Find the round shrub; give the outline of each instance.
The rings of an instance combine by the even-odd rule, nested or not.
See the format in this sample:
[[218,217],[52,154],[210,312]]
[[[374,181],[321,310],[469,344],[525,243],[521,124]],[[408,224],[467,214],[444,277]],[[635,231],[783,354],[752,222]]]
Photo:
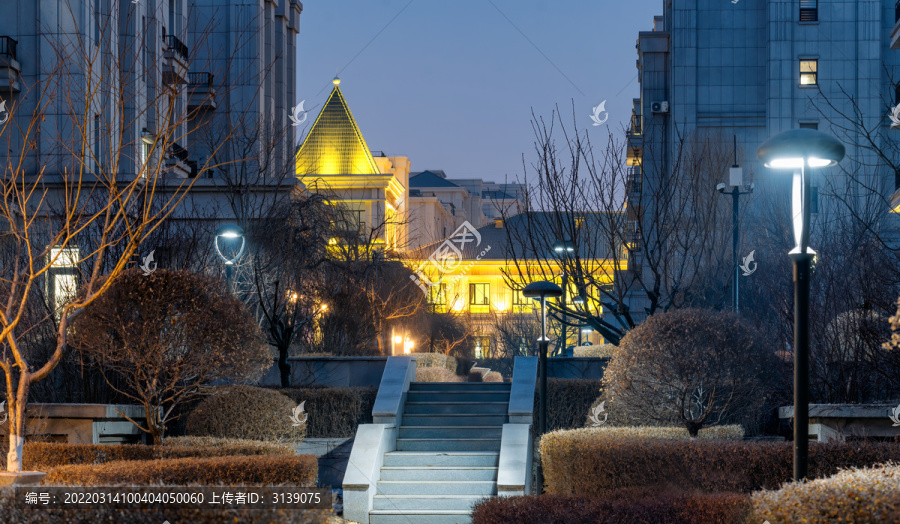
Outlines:
[[290,398],[274,390],[245,386],[234,386],[224,388],[202,401],[187,418],[186,429],[188,435],[281,442],[302,440],[306,432],[305,413],[296,416],[302,423],[298,426],[294,426],[293,416],[296,406]]
[[503,382],[503,377],[499,372],[491,371],[484,375],[483,380],[485,382]]
[[734,313],[704,309],[686,308],[652,315],[644,323],[629,331],[616,349],[604,375],[605,394],[611,405],[648,424],[682,424],[693,437],[702,427],[731,422],[750,423],[758,417],[771,387],[772,371],[777,365],[774,353],[763,342],[763,337]]

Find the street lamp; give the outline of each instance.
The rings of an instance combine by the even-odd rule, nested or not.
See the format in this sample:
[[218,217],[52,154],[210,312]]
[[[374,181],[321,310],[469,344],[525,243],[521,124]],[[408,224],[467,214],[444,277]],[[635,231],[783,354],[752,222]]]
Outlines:
[[[236,261],[240,258],[244,251],[245,247],[245,238],[243,229],[236,225],[230,224],[220,226],[217,230],[214,244],[216,251],[225,264],[226,276],[226,281],[229,292],[232,292],[232,269]],[[232,253],[239,239],[240,243],[234,256],[227,256],[224,251]]]
[[[571,241],[565,240],[554,245],[553,250],[557,255],[561,257],[562,275],[562,290],[568,290],[568,256],[575,251]],[[561,353],[565,354],[567,346],[568,324],[567,326],[568,318],[566,311],[567,306],[566,293],[564,291],[561,299],[561,310],[562,318],[561,329],[562,335],[561,339],[562,343],[561,349]]]
[[[537,281],[529,284],[522,290],[523,296],[539,299],[541,306],[541,338],[539,342],[539,409],[538,432],[541,436],[546,432],[547,420],[547,354],[549,343],[546,331],[546,298],[562,297],[563,293],[560,287],[550,281]],[[541,466],[538,464],[537,475],[537,485],[541,491],[543,479]]]
[[740,265],[738,257],[739,231],[739,196],[752,193],[753,189],[753,184],[743,185],[742,169],[737,163],[736,140],[736,135],[734,141],[734,164],[729,171],[729,186],[731,186],[731,190],[726,190],[726,184],[722,183],[718,184],[716,190],[723,194],[731,194],[733,206],[732,221],[732,239],[734,272],[733,291],[733,309],[736,314],[739,312],[739,291]]
[[767,168],[793,170],[792,195],[792,220],[796,246],[789,253],[794,265],[794,480],[798,481],[806,478],[808,470],[808,437],[809,371],[809,323],[810,263],[815,253],[808,245],[810,224],[810,180],[805,170],[837,165],[844,158],[845,148],[838,140],[824,133],[810,129],[796,129],[781,133],[765,141],[758,149],[758,158]]

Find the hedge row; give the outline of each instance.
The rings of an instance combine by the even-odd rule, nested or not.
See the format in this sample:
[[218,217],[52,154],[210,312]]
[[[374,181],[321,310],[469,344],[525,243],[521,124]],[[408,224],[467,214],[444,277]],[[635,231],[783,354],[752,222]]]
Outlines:
[[[564,438],[575,440],[588,440],[598,438],[650,438],[674,440],[690,440],[691,438],[686,428],[682,427],[630,426],[602,426],[557,432]],[[744,428],[739,425],[725,425],[702,428],[697,435],[700,440],[742,440],[744,436]]]
[[271,455],[267,456],[231,456],[207,458],[188,458],[157,460],[115,461],[98,465],[88,464],[61,466],[50,470],[42,482],[46,485],[73,485],[96,486],[134,485],[275,485],[286,484],[298,486],[315,486],[317,477],[317,458],[312,455]]
[[[203,458],[237,455],[275,455],[294,454],[295,448],[291,445],[245,440],[186,437],[165,439],[163,446],[152,446],[136,444],[111,445],[105,444],[69,444],[65,443],[25,442],[23,453],[23,466],[25,470],[33,469],[42,470],[58,466],[78,464],[100,464],[114,461],[133,460],[154,460],[198,457]],[[6,454],[0,455],[0,464],[5,470]]]
[[417,368],[428,367],[438,367],[445,368],[455,375],[457,372],[457,358],[440,353],[413,353],[409,356],[417,357]]
[[[569,429],[583,427],[591,407],[595,400],[601,395],[602,381],[585,379],[564,379],[548,378],[548,430]],[[538,405],[538,394],[536,391],[534,408],[535,420],[535,427],[537,427]]]
[[377,392],[377,387],[332,387],[330,388],[297,388],[278,390],[297,404],[305,401],[304,409],[307,414],[306,436],[313,438],[350,438],[355,436],[358,425],[372,423],[372,410]]
[[[569,432],[553,432],[542,437],[540,444],[546,491],[556,494],[591,495],[614,489],[677,486],[686,491],[729,492],[747,493],[759,489],[773,489],[792,478],[792,443],[718,440],[700,440],[688,441],[608,436],[596,431],[580,430]],[[845,443],[835,442],[810,445],[810,478],[822,478],[834,474],[841,468],[872,465],[900,459],[900,445],[883,442],[863,442]]]
[[869,469],[846,470],[826,479],[815,480],[810,482],[785,484],[780,490],[756,492],[752,496],[755,521],[760,522],[766,520],[773,524],[801,522],[812,524],[834,523],[836,517],[845,522],[896,522],[900,513],[900,465],[887,465]]
[[261,520],[259,510],[225,509],[210,507],[196,508],[198,507],[180,508],[148,503],[139,505],[134,508],[123,508],[117,509],[109,506],[99,505],[86,509],[63,508],[50,509],[40,506],[32,507],[26,506],[16,499],[16,491],[11,488],[0,488],[0,523],[21,524],[85,524],[102,523],[159,524],[165,521],[176,523],[209,524],[257,524],[262,522],[284,524],[326,524],[333,514],[328,510],[310,510],[270,509],[265,511],[265,520]]
[[459,376],[443,367],[417,367],[415,380],[418,382],[462,382],[465,377]]
[[603,344],[599,345],[579,346],[574,347],[573,354],[574,357],[612,358],[613,353],[616,349],[616,346],[612,344]]
[[476,505],[473,512],[473,524],[621,524],[707,524],[738,523],[746,521],[751,511],[748,495],[730,493],[712,494],[678,494],[654,492],[643,490],[621,490],[606,497],[588,497],[553,495],[506,497],[489,499]]

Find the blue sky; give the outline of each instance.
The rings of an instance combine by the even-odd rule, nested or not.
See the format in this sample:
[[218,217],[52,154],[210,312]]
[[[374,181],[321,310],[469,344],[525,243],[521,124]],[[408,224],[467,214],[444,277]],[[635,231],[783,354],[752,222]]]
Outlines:
[[[536,115],[548,117],[557,103],[570,119],[573,101],[579,126],[601,141],[609,126],[618,131],[628,124],[632,98],[638,93],[635,42],[639,31],[652,29],[653,15],[662,12],[662,0],[609,1],[525,0],[462,0],[451,2],[421,0],[305,0],[298,40],[298,101],[305,100],[310,126],[330,91],[332,77],[340,70],[341,88],[371,149],[410,157],[412,171],[443,168],[451,178],[477,177],[496,181],[513,180],[523,175],[522,154],[529,164],[533,158],[532,108]],[[591,127],[590,110],[605,99],[609,118],[603,126]]]

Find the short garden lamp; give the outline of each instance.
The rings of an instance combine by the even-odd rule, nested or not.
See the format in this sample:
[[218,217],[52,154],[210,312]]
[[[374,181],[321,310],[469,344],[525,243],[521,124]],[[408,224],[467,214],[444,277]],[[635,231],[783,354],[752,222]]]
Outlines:
[[217,229],[214,244],[217,253],[224,262],[226,271],[226,280],[229,292],[232,290],[231,281],[232,276],[231,274],[233,266],[243,253],[245,248],[245,238],[243,229],[236,225],[230,224],[226,224],[221,226]]
[[810,225],[810,180],[806,170],[834,166],[844,158],[845,147],[834,137],[813,129],[794,129],[779,134],[765,141],[758,149],[758,158],[767,168],[793,171],[791,218],[796,246],[788,253],[794,263],[794,457],[794,479],[798,481],[807,478],[808,466],[808,431],[809,377],[809,321],[810,265],[815,252],[808,246]]
[[[548,281],[537,281],[527,285],[522,292],[524,296],[541,300],[541,338],[539,342],[539,410],[538,431],[541,435],[546,432],[547,420],[547,355],[549,342],[546,331],[546,298],[557,298],[562,296],[562,289],[557,285]],[[542,483],[542,470],[538,464],[537,478],[539,487]]]

